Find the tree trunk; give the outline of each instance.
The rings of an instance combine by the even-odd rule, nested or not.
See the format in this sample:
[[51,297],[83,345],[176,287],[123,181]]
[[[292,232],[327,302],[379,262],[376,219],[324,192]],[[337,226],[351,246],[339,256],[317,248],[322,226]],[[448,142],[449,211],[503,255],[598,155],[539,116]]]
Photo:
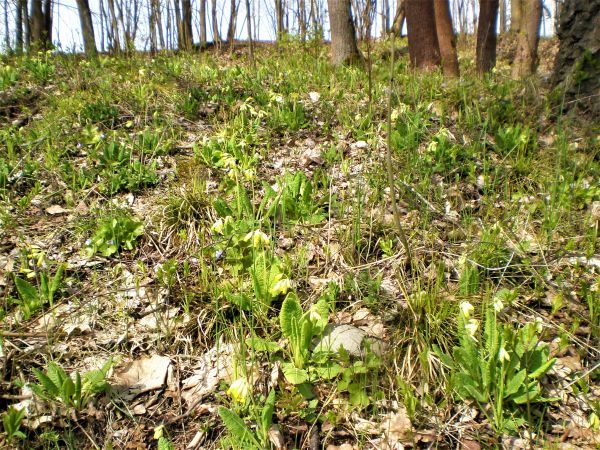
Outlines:
[[284,33],[284,17],[283,0],[275,0],[276,27],[276,41],[280,41]]
[[192,30],[192,15],[191,0],[182,0],[182,28],[184,44],[184,48],[188,50],[192,48],[193,37]]
[[219,45],[221,40],[219,30],[217,14],[217,0],[211,0],[211,17],[213,32],[213,41],[218,45]]
[[354,64],[362,61],[362,56],[358,49],[356,41],[356,34],[351,12],[350,0],[327,0],[328,6],[331,31],[331,55],[332,63],[336,66],[347,64]]
[[89,5],[88,0],[77,0],[77,4],[78,8],[81,26],[83,35],[84,47],[86,55],[91,56],[95,56],[97,52],[91,12]]
[[534,74],[536,70],[538,61],[537,55],[537,51],[542,13],[542,0],[524,0],[522,12],[523,16],[519,32],[516,52],[512,69],[512,78],[517,79],[522,78]]
[[206,0],[200,0],[199,9],[199,32],[200,48],[206,46],[207,40],[207,35],[206,12]]
[[406,0],[406,16],[408,31],[408,40],[409,54],[411,62],[415,68],[428,70],[439,66],[441,62],[439,46],[436,29],[435,16],[435,10],[433,0]]
[[389,33],[390,29],[390,9],[389,0],[383,0],[382,3],[381,22],[382,32],[381,30],[382,35],[386,35]]
[[306,10],[305,0],[299,0],[298,8],[299,10],[298,20],[299,22],[299,28],[301,41],[304,42],[306,39],[306,13],[305,8]]
[[8,53],[9,52],[13,49],[11,49],[10,40],[10,36],[8,14],[8,0],[4,0],[4,17],[5,39],[5,49]]
[[16,34],[15,47],[17,54],[21,54],[23,51],[23,42],[24,44],[23,35],[23,4],[24,0],[17,0],[16,11],[15,23],[16,27]]
[[391,31],[393,31],[396,36],[401,36],[402,31],[406,17],[405,0],[397,0],[396,10],[393,22],[391,27]]
[[121,46],[120,42],[118,25],[116,13],[115,9],[114,0],[107,0],[111,22],[112,31],[111,36],[111,46],[114,51],[118,53],[121,51]]
[[53,5],[52,0],[44,0],[44,22],[43,37],[44,49],[50,49],[52,45],[52,37],[53,9]]
[[153,4],[154,4],[155,18],[157,29],[158,38],[160,45],[161,49],[165,49],[165,39],[163,34],[162,19],[161,6],[159,0],[152,0]]
[[435,19],[438,43],[442,62],[443,73],[448,76],[459,76],[459,68],[456,47],[456,43],[449,6],[449,0],[434,0]]
[[480,9],[479,20],[477,30],[476,57],[476,69],[479,74],[483,74],[489,71],[495,66],[496,60],[496,49],[497,37],[496,30],[499,2],[498,0],[480,0]]
[[506,8],[507,4],[505,3],[509,0],[500,0],[499,5],[499,33],[501,34],[506,33],[507,29],[507,19]]
[[32,0],[31,5],[31,45],[34,51],[41,50],[43,46],[44,26],[44,16],[42,6],[42,0]]
[[230,18],[227,35],[227,41],[232,45],[235,39],[237,24],[237,18],[239,3],[235,0],[230,0]]
[[510,0],[511,12],[510,27],[510,31],[516,33],[521,29],[521,23],[523,15],[523,6],[524,0]]
[[560,12],[560,21],[557,33],[560,44],[555,63],[552,84],[561,88],[564,94],[565,105],[571,108],[576,107],[590,112],[594,119],[600,119],[600,0],[566,0]]
[[153,55],[157,50],[158,45],[157,41],[156,26],[156,11],[154,7],[154,3],[150,0],[148,7],[149,12],[148,15],[149,32],[150,44],[150,50]]

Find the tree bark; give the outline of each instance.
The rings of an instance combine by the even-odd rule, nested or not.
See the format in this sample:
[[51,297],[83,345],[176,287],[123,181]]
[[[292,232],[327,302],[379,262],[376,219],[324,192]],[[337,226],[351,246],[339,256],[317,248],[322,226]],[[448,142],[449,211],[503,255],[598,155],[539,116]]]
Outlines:
[[23,42],[24,44],[23,35],[23,4],[24,0],[17,0],[15,21],[16,29],[15,49],[18,55],[23,52]]
[[523,6],[524,0],[510,0],[511,12],[510,31],[517,33],[521,29],[521,25],[523,14]]
[[276,41],[280,41],[284,33],[285,33],[284,28],[284,15],[283,0],[275,0],[275,4],[276,26]]
[[44,15],[42,7],[42,0],[32,0],[31,5],[31,45],[35,51],[41,50],[43,46],[44,32]]
[[200,44],[201,48],[206,46],[207,40],[207,34],[206,11],[206,0],[200,0],[199,9],[199,31],[200,37],[199,35]]
[[564,94],[564,105],[570,108],[576,107],[590,113],[591,118],[600,119],[600,0],[566,0],[560,12],[560,20],[557,34],[560,44],[558,53],[556,57],[552,82],[555,87],[560,87]]
[[305,0],[299,0],[298,5],[299,12],[298,16],[300,36],[302,42],[306,41],[306,13],[305,8],[306,10]]
[[418,69],[427,70],[432,69],[440,65],[441,61],[439,46],[436,29],[435,14],[435,10],[433,0],[406,0],[406,16],[408,31],[408,40],[409,54],[412,65]]
[[480,0],[480,9],[479,20],[477,30],[476,59],[476,67],[477,71],[480,75],[489,71],[495,66],[496,60],[496,51],[497,37],[496,30],[499,2],[498,0]]
[[535,73],[538,62],[537,52],[542,14],[542,0],[523,0],[523,15],[520,29],[518,35],[516,52],[512,69],[512,78],[517,79],[529,76]]
[[237,19],[239,4],[236,0],[230,0],[230,18],[227,35],[227,40],[230,44],[234,43],[237,25]]
[[84,47],[86,55],[91,56],[95,56],[97,52],[91,12],[89,5],[88,0],[77,0],[77,4],[78,8],[81,26],[83,35]]
[[192,48],[193,37],[192,30],[192,15],[191,0],[181,0],[182,26],[183,40],[185,49],[188,50]]
[[220,44],[221,40],[219,30],[217,14],[217,0],[211,0],[211,17],[213,33],[213,41],[218,45]]
[[351,12],[350,0],[327,0],[328,6],[331,30],[331,55],[332,63],[337,66],[362,62],[362,56],[358,49],[356,41],[356,34]]
[[434,0],[435,19],[437,36],[442,63],[443,73],[448,76],[459,76],[459,69],[456,46],[456,43],[449,6],[449,0]]

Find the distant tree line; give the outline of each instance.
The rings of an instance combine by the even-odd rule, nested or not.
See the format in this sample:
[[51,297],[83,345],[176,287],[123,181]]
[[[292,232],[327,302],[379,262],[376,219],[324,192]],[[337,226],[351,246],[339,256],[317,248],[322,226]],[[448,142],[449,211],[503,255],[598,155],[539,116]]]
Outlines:
[[[406,22],[410,60],[414,68],[426,70],[440,66],[446,76],[460,76],[456,47],[456,34],[474,34],[476,38],[476,70],[482,75],[495,67],[498,32],[512,37],[515,49],[511,75],[517,79],[534,74],[538,63],[538,45],[542,20],[551,15],[548,5],[552,5],[561,43],[554,79],[555,84],[572,84],[573,79],[586,80],[586,94],[596,101],[600,75],[600,0],[396,0],[394,5],[391,0],[245,0],[247,39],[250,43],[258,37],[257,16],[271,18],[274,34],[277,42],[293,34],[301,41],[323,38],[327,7],[331,38],[331,58],[335,65],[360,63],[363,59],[357,43],[371,39],[376,19],[380,19],[380,36],[400,35]],[[153,52],[162,49],[189,50],[206,46],[210,29],[213,44],[232,43],[236,38],[241,0],[209,0],[177,0],[98,0],[99,15],[94,22],[89,0],[76,0],[85,52],[91,56],[97,54],[97,41],[101,50],[116,53],[133,51],[141,28],[146,30],[148,47]],[[5,48],[16,53],[52,48],[53,0],[4,0]],[[229,19],[225,30],[221,29],[219,13],[223,13],[225,2],[229,2]],[[198,40],[194,42],[194,23]],[[8,11],[13,13],[12,26]],[[99,30],[94,30],[94,23],[99,24]]]

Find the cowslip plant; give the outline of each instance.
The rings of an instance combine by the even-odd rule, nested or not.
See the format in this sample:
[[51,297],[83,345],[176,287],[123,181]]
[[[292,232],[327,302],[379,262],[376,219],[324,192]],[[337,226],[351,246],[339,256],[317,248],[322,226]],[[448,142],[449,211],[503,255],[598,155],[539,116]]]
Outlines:
[[19,409],[13,406],[11,406],[3,416],[2,419],[4,431],[6,433],[8,442],[13,443],[19,440],[26,439],[26,436],[20,429],[21,424],[25,416],[26,412],[25,408]]
[[54,303],[54,297],[61,285],[66,265],[60,264],[55,274],[51,277],[47,271],[45,270],[39,272],[39,287],[35,286],[26,280],[21,278],[15,277],[15,284],[19,296],[18,305],[20,306],[24,319],[27,320],[47,303],[52,307]]
[[100,252],[103,256],[107,257],[119,252],[121,249],[132,250],[138,237],[143,234],[143,223],[125,214],[119,214],[119,215],[107,218],[100,223],[98,228],[91,239],[87,239],[85,251],[88,257]]
[[436,349],[443,362],[451,368],[451,385],[456,395],[461,399],[474,401],[490,420],[497,432],[514,432],[525,423],[525,410],[522,406],[555,400],[543,397],[539,380],[554,364],[556,358],[549,358],[549,347],[538,339],[542,330],[540,322],[528,323],[519,327],[499,322],[498,313],[504,307],[501,298],[507,297],[501,291],[495,298],[492,304],[486,307],[483,333],[479,333],[479,322],[471,316],[475,308],[467,302],[462,302],[457,321],[459,345],[454,348],[451,356],[443,354],[440,350]]
[[92,397],[107,390],[110,386],[106,381],[107,374],[113,364],[112,357],[99,369],[90,371],[82,376],[76,371],[73,377],[69,376],[61,366],[54,362],[49,363],[46,373],[38,369],[32,369],[39,383],[30,385],[33,392],[39,397],[50,402],[58,402],[68,408],[73,408],[77,410],[83,409]]
[[329,305],[325,296],[323,296],[307,311],[303,311],[302,307],[296,294],[291,291],[286,297],[282,305],[279,318],[281,328],[283,335],[288,339],[290,349],[292,356],[292,363],[283,364],[283,371],[287,379],[293,384],[300,384],[308,381],[308,374],[304,369],[309,357],[311,341],[313,337],[322,333],[328,321],[329,311]]
[[268,432],[273,422],[273,414],[275,406],[275,391],[271,390],[261,409],[254,407],[250,409],[253,413],[256,424],[255,431],[247,425],[241,417],[237,413],[230,409],[223,407],[219,407],[218,412],[223,422],[229,433],[229,437],[225,438],[223,443],[225,448],[254,449],[259,449],[270,448]]

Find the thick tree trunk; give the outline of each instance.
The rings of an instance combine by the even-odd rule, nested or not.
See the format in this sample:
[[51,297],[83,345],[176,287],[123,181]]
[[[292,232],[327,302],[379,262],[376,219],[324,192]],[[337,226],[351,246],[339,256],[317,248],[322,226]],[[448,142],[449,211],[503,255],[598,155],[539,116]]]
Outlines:
[[431,69],[439,66],[441,62],[439,46],[437,36],[435,18],[435,10],[433,0],[406,0],[406,16],[408,31],[408,43],[410,60],[414,67],[418,69]]
[[496,30],[499,2],[498,0],[480,0],[480,9],[479,20],[477,30],[476,59],[476,66],[478,74],[483,74],[489,71],[495,66],[496,60],[496,49],[497,37]]
[[53,10],[53,4],[52,0],[44,0],[44,25],[43,36],[44,48],[47,49],[51,48],[52,44],[52,38]]
[[32,0],[31,5],[31,45],[35,51],[43,49],[44,29],[44,15],[42,7],[42,0]]
[[199,9],[199,31],[200,37],[199,35],[200,46],[203,47],[207,44],[207,34],[206,11],[206,0],[200,0]]
[[542,13],[542,0],[524,0],[523,5],[523,15],[521,25],[518,35],[517,47],[512,70],[512,78],[517,79],[522,78],[534,74],[536,70],[538,61],[537,54]]
[[158,44],[157,39],[156,28],[156,11],[154,7],[154,3],[150,0],[148,7],[148,17],[149,31],[150,47],[150,51],[154,54],[157,50]]
[[88,0],[77,0],[77,2],[80,20],[83,35],[84,47],[86,55],[91,56],[95,56],[97,52],[91,12],[89,5]]
[[382,0],[381,22],[382,34],[382,35],[386,35],[389,33],[390,29],[390,9],[389,0]]
[[358,49],[356,41],[356,34],[352,17],[351,10],[350,0],[328,0],[328,4],[331,32],[331,55],[332,63],[337,66],[347,64],[354,64],[362,61],[362,56]]
[[177,31],[177,43],[178,49],[185,49],[185,41],[180,7],[179,0],[174,0],[173,5],[174,3],[174,9],[175,19]]
[[557,34],[560,44],[559,50],[556,56],[552,84],[561,88],[564,94],[564,104],[570,108],[577,107],[588,111],[595,119],[600,119],[600,0],[566,0],[560,12],[560,21]]
[[391,31],[393,31],[396,36],[401,36],[402,31],[406,17],[405,0],[397,0],[396,10],[393,22],[391,27]]
[[442,63],[443,73],[448,76],[459,76],[459,68],[456,47],[456,43],[449,6],[449,0],[434,0],[435,18],[436,28],[438,41]]
[[162,19],[161,6],[159,0],[152,0],[154,7],[158,38],[160,45],[161,49],[165,49],[165,39],[163,34]]

